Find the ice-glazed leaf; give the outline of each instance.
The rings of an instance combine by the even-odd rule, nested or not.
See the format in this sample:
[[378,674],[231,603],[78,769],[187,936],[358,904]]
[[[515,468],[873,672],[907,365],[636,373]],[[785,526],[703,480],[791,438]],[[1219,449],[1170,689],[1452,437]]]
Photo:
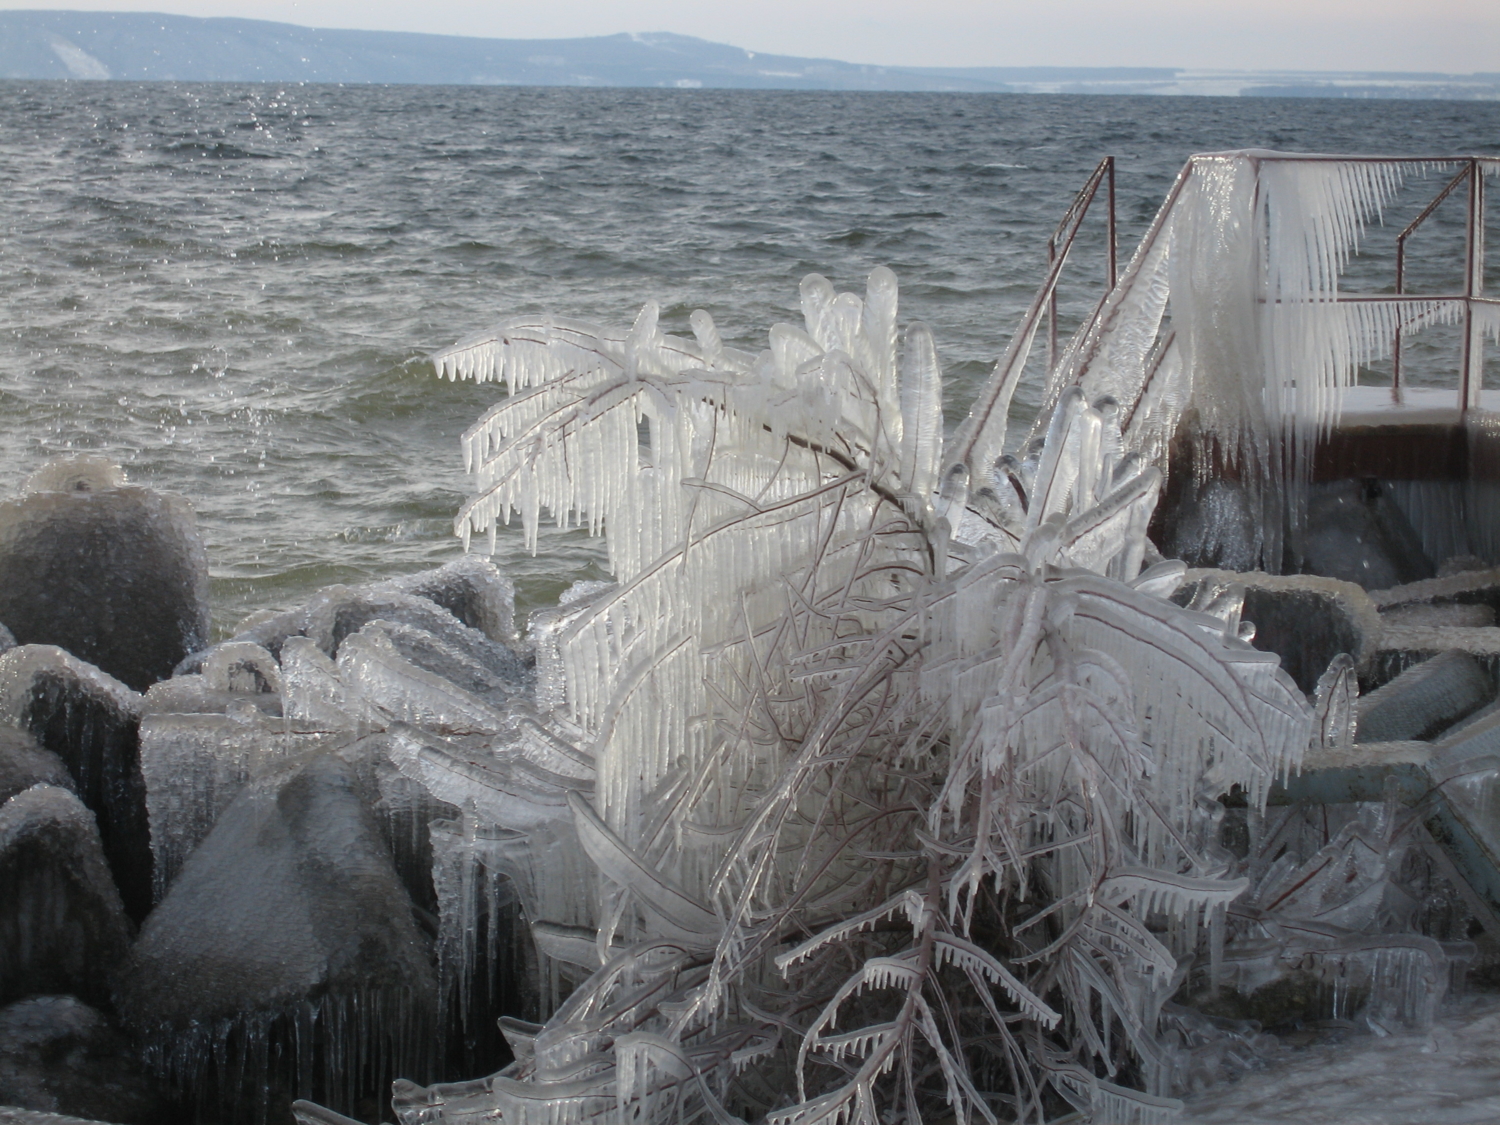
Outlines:
[[582,844],[604,875],[633,893],[643,908],[674,929],[674,936],[708,947],[715,945],[722,930],[722,922],[713,912],[650,867],[624,845],[582,796],[570,791],[568,800]]
[[1359,691],[1353,658],[1346,652],[1335,656],[1319,679],[1315,689],[1315,731],[1319,748],[1325,750],[1345,750],[1354,743],[1358,724],[1357,700]]
[[1149,868],[1120,867],[1100,887],[1099,896],[1102,901],[1118,904],[1134,898],[1142,914],[1165,913],[1181,917],[1193,908],[1203,909],[1226,906],[1242,895],[1249,886],[1249,880],[1244,878],[1230,879],[1195,877]]
[[900,378],[900,405],[902,416],[902,434],[901,481],[903,489],[922,510],[936,488],[942,453],[941,370],[932,334],[925,325],[915,324],[907,329],[902,350]]
[[934,935],[937,964],[950,962],[964,968],[973,968],[1001,987],[1028,1017],[1050,1028],[1056,1025],[1061,1016],[1025,986],[993,956],[973,943],[955,934],[941,933]]

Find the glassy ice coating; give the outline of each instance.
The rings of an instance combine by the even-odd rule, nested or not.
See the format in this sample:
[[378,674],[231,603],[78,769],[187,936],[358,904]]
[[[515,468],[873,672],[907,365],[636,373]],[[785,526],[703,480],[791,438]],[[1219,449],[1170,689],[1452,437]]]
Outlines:
[[[1122,435],[1117,403],[1074,389],[1058,394],[1037,442],[1005,459],[1000,430],[979,457],[942,472],[941,371],[931,334],[920,324],[898,332],[895,277],[879,268],[861,298],[812,275],[801,284],[803,324],[775,326],[758,356],[725,348],[706,312],[693,313],[693,341],[662,334],[649,304],[627,332],[549,318],[519,318],[437,355],[441,374],[506,382],[510,392],[463,437],[478,490],[456,521],[465,541],[518,514],[533,546],[542,513],[605,533],[616,581],[534,618],[540,720],[512,751],[462,754],[449,736],[411,734],[394,761],[465,816],[434,848],[513,872],[541,955],[564,975],[593,970],[542,1025],[505,1024],[517,1062],[483,1082],[397,1090],[402,1122],[470,1121],[483,1114],[553,1124],[602,1118],[871,1122],[895,1117],[1042,1120],[1057,1097],[1106,1120],[1168,1121],[1191,1053],[1162,1037],[1161,1008],[1196,959],[1219,961],[1226,906],[1247,888],[1219,846],[1218,795],[1238,785],[1256,808],[1308,747],[1314,712],[1274,658],[1241,640],[1239,620],[1172,604],[1184,567],[1149,561],[1146,531],[1161,479]],[[505,856],[508,825],[538,845]]]

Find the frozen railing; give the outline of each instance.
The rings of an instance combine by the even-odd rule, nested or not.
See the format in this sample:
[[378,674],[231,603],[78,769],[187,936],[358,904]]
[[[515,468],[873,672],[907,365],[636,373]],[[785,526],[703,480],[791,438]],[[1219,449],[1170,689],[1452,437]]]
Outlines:
[[[1401,344],[1423,329],[1446,325],[1463,335],[1450,423],[1482,404],[1485,338],[1500,340],[1500,302],[1484,294],[1484,180],[1500,172],[1500,158],[1475,156],[1391,158],[1244,151],[1196,155],[1184,166],[1132,258],[1082,326],[1061,349],[1051,346],[1039,418],[1047,419],[1067,388],[1080,387],[1089,401],[1112,400],[1128,446],[1167,470],[1174,443],[1189,452],[1195,489],[1212,479],[1245,481],[1236,520],[1265,529],[1245,551],[1273,571],[1282,568],[1284,532],[1295,539],[1305,519],[1305,484],[1313,478],[1315,457],[1345,412],[1376,410],[1381,424],[1406,420],[1407,368],[1397,354]],[[962,467],[976,480],[992,473],[1004,448],[1011,401],[1025,373],[1034,335],[1055,307],[1058,280],[1089,203],[1112,177],[1112,166],[1101,163],[1058,229],[1047,275],[993,376],[948,448],[946,472]],[[1407,246],[1416,231],[1463,185],[1469,193],[1461,284],[1412,292]],[[1434,201],[1401,232],[1395,247],[1398,285],[1371,275],[1384,267],[1382,257],[1360,252],[1367,228],[1409,201],[1401,189],[1417,175],[1457,171]],[[1388,360],[1393,367],[1391,398],[1374,388],[1353,389]],[[1434,408],[1437,391],[1424,387],[1420,406]],[[1186,419],[1194,428],[1184,445],[1179,429]]]
[[[1485,167],[1493,174],[1497,160],[1471,157],[1458,160],[1459,171],[1397,237],[1394,288],[1398,300],[1405,292],[1406,247],[1409,239],[1453,192],[1462,186],[1467,189],[1465,225],[1464,288],[1460,298],[1465,302],[1463,351],[1460,369],[1460,408],[1465,409],[1478,405],[1483,379],[1483,333],[1486,317],[1500,316],[1500,301],[1483,295],[1485,263]],[[1402,400],[1402,338],[1405,326],[1398,323],[1392,346],[1392,400],[1399,404]],[[1476,308],[1482,314],[1476,318]]]
[[[1010,402],[1026,368],[1035,335],[1046,317],[1049,344],[1043,417],[1067,385],[1095,385],[1118,398],[1127,428],[1162,376],[1184,376],[1171,356],[1185,319],[1200,335],[1222,329],[1225,317],[1254,320],[1254,305],[1304,305],[1290,334],[1305,338],[1252,341],[1274,361],[1284,384],[1262,404],[1273,415],[1299,415],[1325,427],[1337,413],[1337,399],[1325,392],[1351,384],[1359,363],[1391,356],[1393,397],[1400,403],[1403,391],[1402,340],[1416,330],[1442,321],[1461,323],[1464,341],[1458,383],[1460,410],[1477,406],[1483,382],[1484,337],[1500,334],[1500,300],[1484,295],[1484,177],[1500,173],[1500,158],[1475,156],[1402,158],[1308,155],[1250,152],[1196,155],[1185,165],[1122,276],[1115,265],[1114,161],[1101,161],[1049,240],[1049,270],[948,458],[979,470],[986,454],[1001,447]],[[1397,238],[1393,292],[1354,294],[1339,291],[1339,274],[1369,220],[1376,217],[1411,174],[1457,168],[1456,174]],[[1056,342],[1058,284],[1084,218],[1103,184],[1108,187],[1108,291],[1064,350]],[[1467,188],[1464,282],[1459,292],[1409,293],[1406,283],[1407,244],[1411,237],[1460,186]],[[1234,249],[1259,257],[1258,292],[1187,292],[1169,276],[1195,264],[1209,273],[1224,247],[1193,232],[1245,220],[1257,236]],[[1310,367],[1324,378],[1314,379],[1313,394],[1285,394]],[[1243,295],[1245,308],[1227,308],[1225,297]],[[1134,370],[1121,370],[1121,338]],[[1314,355],[1319,343],[1339,354]]]

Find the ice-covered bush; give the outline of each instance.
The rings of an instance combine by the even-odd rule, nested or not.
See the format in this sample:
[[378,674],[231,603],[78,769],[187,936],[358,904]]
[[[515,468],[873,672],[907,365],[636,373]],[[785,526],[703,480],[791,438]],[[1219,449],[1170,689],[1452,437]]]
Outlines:
[[[804,326],[776,325],[759,355],[725,347],[707,313],[693,313],[693,341],[661,333],[653,304],[623,333],[562,319],[513,319],[436,357],[444,375],[506,382],[508,393],[463,438],[477,493],[457,520],[463,535],[487,533],[516,512],[532,545],[543,514],[605,534],[616,583],[540,616],[533,630],[544,726],[594,780],[558,783],[519,817],[538,845],[489,861],[513,867],[543,952],[593,971],[539,1029],[507,1021],[518,1061],[486,1082],[403,1092],[397,1108],[406,1122],[467,1121],[498,1110],[505,1121],[765,1119],[777,1122],[1041,1121],[1073,1105],[1117,1122],[1167,1120],[1176,1057],[1159,1032],[1160,1011],[1194,960],[1216,958],[1226,904],[1243,890],[1218,842],[1219,796],[1237,785],[1255,805],[1309,745],[1311,709],[1274,659],[1242,641],[1233,607],[1218,616],[1172,605],[1181,564],[1144,565],[1160,473],[1123,446],[1113,402],[1062,394],[1039,441],[993,462],[942,469],[941,377],[933,335],[919,324],[898,333],[895,276],[876,269],[863,299],[812,275],[801,286]],[[466,816],[503,807],[475,785]],[[522,807],[541,785],[530,784],[501,786]],[[441,798],[462,805],[462,786],[449,783]]]

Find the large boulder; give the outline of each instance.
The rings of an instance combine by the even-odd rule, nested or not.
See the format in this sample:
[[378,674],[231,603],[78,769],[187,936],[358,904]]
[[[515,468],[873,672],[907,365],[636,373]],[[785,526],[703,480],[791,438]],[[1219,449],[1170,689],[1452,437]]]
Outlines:
[[206,643],[209,624],[207,604],[207,559],[191,507],[184,498],[126,484],[122,471],[101,457],[85,456],[51,463],[27,480],[18,499],[0,503],[0,619],[20,644],[55,644],[140,691],[169,675],[177,662]]
[[108,1000],[112,976],[127,951],[133,932],[103,856],[93,815],[66,789],[40,783],[13,796],[0,807],[0,1004],[41,992],[66,992],[96,1003]]

